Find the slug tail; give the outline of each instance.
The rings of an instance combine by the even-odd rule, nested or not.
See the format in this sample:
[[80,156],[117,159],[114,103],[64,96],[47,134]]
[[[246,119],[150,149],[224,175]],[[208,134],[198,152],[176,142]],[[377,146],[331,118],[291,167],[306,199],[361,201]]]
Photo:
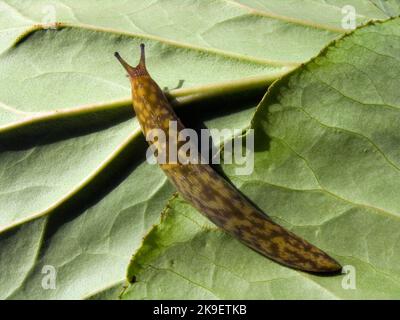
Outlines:
[[140,44],[141,54],[140,60],[137,66],[133,67],[126,62],[120,55],[118,52],[115,52],[114,55],[118,60],[127,72],[131,79],[146,75],[148,75],[145,62],[145,46],[142,42],[142,44]]
[[183,198],[194,206],[200,212],[219,227],[259,253],[279,263],[292,268],[313,273],[326,274],[340,273],[341,265],[326,253],[310,243],[274,222],[252,204],[208,165],[187,164],[178,166],[162,167]]

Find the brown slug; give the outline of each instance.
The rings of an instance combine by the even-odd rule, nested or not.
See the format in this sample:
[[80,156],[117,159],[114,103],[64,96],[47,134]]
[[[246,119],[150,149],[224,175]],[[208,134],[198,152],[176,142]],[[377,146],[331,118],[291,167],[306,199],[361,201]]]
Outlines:
[[[160,166],[181,195],[199,211],[219,227],[259,253],[281,264],[304,271],[320,273],[335,273],[341,270],[341,265],[324,252],[274,222],[256,208],[229,183],[218,174],[210,165],[201,163],[197,164],[189,163],[168,162],[160,165]],[[146,69],[145,60],[144,44],[141,44],[141,56],[139,64],[135,67],[130,66],[118,53],[114,54],[128,73],[130,79],[132,90],[133,107],[145,137],[153,129],[160,129],[164,131],[167,138],[170,128],[170,121],[176,121],[177,125],[175,129],[179,132],[185,128],[174,112],[162,90],[150,76]],[[150,145],[157,144],[157,148],[168,150],[169,138],[163,145],[156,141],[149,142]]]

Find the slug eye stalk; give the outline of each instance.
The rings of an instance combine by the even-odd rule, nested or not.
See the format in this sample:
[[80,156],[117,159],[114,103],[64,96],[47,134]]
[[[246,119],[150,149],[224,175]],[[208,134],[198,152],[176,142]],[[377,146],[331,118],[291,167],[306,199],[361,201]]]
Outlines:
[[[305,271],[319,273],[338,273],[341,269],[341,265],[323,251],[275,223],[253,205],[232,186],[207,164],[195,164],[167,163],[160,166],[181,195],[199,211],[219,227],[259,253],[273,260],[286,266]],[[162,129],[167,137],[170,123],[176,121],[178,132],[185,128],[176,115],[162,91],[146,70],[144,46],[142,43],[140,63],[135,67],[131,67],[117,52],[115,55],[129,75],[132,88],[132,99],[135,112],[145,136],[153,129]],[[167,138],[166,144],[162,146],[168,150],[170,142]],[[148,142],[152,144],[157,142]]]
[[114,55],[125,69],[128,73],[130,77],[136,77],[141,75],[142,74],[147,74],[147,72],[145,62],[145,48],[144,44],[140,44],[141,51],[141,55],[140,60],[137,66],[135,67],[130,66],[120,55],[118,52],[115,52]]

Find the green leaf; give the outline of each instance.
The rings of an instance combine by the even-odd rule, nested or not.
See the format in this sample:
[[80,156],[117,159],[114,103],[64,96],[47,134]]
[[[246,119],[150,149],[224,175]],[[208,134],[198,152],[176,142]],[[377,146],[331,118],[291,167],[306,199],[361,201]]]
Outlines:
[[399,246],[400,214],[399,194],[400,186],[400,136],[398,128],[400,113],[399,77],[400,69],[400,17],[383,23],[376,23],[360,29],[327,47],[318,57],[284,77],[271,86],[258,108],[252,122],[256,140],[255,169],[251,176],[234,176],[233,165],[225,166],[225,172],[240,190],[275,220],[325,250],[342,264],[354,268],[355,290],[350,289],[342,284],[349,279],[343,276],[322,277],[292,270],[274,263],[249,249],[210,224],[189,205],[179,198],[172,200],[162,222],[149,233],[140,249],[134,256],[129,267],[128,277],[133,282],[122,296],[127,299],[203,298],[242,299],[331,299],[342,298],[347,299],[398,298],[400,290],[400,250]]
[[47,24],[53,20],[109,29],[155,37],[207,48],[214,48],[260,58],[282,61],[303,62],[317,53],[323,45],[344,31],[341,25],[343,15],[340,8],[350,4],[355,7],[357,15],[357,24],[361,24],[373,18],[383,19],[400,12],[396,0],[382,1],[354,0],[350,2],[343,0],[324,1],[306,0],[297,0],[286,3],[279,0],[258,1],[254,0],[241,0],[195,1],[191,0],[155,1],[143,1],[103,0],[100,4],[94,0],[78,3],[73,1],[41,0],[31,1],[3,0],[0,18],[0,27],[6,32],[7,28],[28,26],[33,23]]
[[[256,105],[270,83],[319,52],[327,43],[341,35],[341,8],[346,1],[291,1],[290,7],[279,0],[261,4],[257,1],[101,1],[93,1],[1,0],[0,8],[0,186],[0,298],[116,298],[124,279],[131,254],[140,248],[142,238],[160,218],[160,213],[173,192],[162,171],[144,162],[146,146],[132,113],[129,82],[112,54],[118,49],[132,64],[138,58],[138,43],[146,42],[149,69],[156,81],[168,91],[168,96],[188,127],[233,128],[247,128]],[[355,1],[358,25],[373,19],[383,19],[399,11],[394,2],[385,2],[384,8],[372,1]],[[43,290],[44,266],[54,266],[57,273],[55,290]]]

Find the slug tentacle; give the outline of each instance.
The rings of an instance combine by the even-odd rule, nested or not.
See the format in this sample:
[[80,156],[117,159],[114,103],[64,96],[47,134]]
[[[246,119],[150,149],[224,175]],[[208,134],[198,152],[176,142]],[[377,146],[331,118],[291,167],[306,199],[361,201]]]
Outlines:
[[140,44],[141,50],[141,56],[139,64],[135,67],[130,66],[120,55],[118,52],[115,52],[114,55],[125,69],[128,73],[130,77],[137,77],[143,75],[148,75],[145,62],[145,48],[144,44]]
[[[290,267],[310,272],[325,273],[335,273],[341,270],[341,265],[324,252],[306,241],[280,226],[267,217],[253,205],[232,186],[207,164],[184,164],[167,160],[166,164],[159,164],[170,180],[175,186],[180,194],[198,210],[215,224],[253,249],[275,261]],[[141,45],[141,58],[139,63],[136,67],[132,67],[116,53],[115,55],[128,73],[131,81],[133,106],[145,137],[153,129],[163,130],[167,138],[171,129],[179,132],[185,128],[173,110],[161,89],[148,73],[145,64],[144,45]],[[168,138],[163,144],[158,141],[148,142],[156,145],[157,150],[169,150],[170,144],[175,143]],[[176,123],[175,127],[170,126],[172,122]],[[180,145],[186,142],[178,142],[178,149]]]

